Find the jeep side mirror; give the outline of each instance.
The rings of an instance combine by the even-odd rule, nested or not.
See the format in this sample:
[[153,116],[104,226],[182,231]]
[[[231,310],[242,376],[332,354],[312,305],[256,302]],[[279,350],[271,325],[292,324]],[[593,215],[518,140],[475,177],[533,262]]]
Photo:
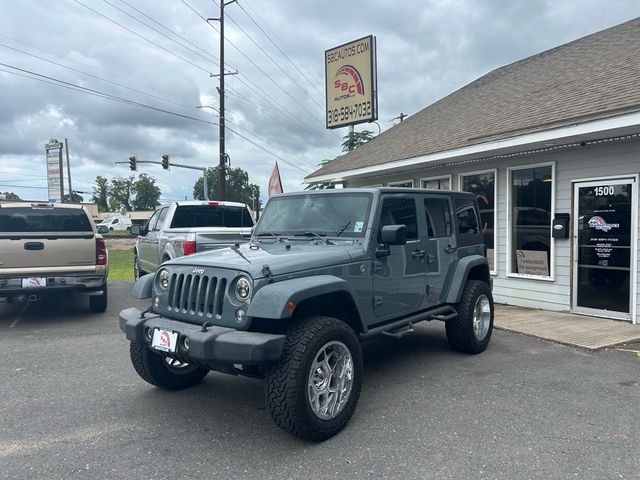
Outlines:
[[406,225],[388,225],[382,227],[380,237],[383,245],[377,247],[375,251],[376,257],[380,258],[388,256],[392,253],[389,248],[390,245],[402,245],[406,244]]
[[382,227],[381,232],[381,241],[386,245],[402,245],[406,244],[407,240],[407,229],[406,225],[387,225]]
[[135,224],[130,227],[130,233],[133,235],[137,236],[142,235],[142,230],[140,226],[140,225]]

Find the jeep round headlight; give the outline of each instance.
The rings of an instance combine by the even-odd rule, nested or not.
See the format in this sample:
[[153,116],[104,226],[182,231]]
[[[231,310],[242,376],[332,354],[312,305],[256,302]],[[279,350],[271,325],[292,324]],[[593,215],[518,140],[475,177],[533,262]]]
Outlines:
[[167,291],[169,284],[170,276],[169,272],[165,269],[162,269],[158,274],[158,284],[159,288],[163,291]]
[[251,292],[251,281],[246,277],[242,276],[237,279],[235,287],[235,294],[238,300],[245,302],[250,298]]

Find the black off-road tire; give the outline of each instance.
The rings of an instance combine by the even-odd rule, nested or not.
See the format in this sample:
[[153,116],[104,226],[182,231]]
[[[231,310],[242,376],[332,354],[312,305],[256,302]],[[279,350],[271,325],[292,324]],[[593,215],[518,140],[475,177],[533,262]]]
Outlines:
[[[446,333],[449,344],[455,350],[466,353],[475,354],[483,352],[489,344],[493,328],[494,312],[494,307],[492,294],[489,285],[485,282],[477,280],[468,280],[466,284],[460,302],[455,306],[459,317],[446,321]],[[477,303],[483,295],[488,299],[490,310],[490,320],[486,334],[480,339],[474,329],[474,312]]]
[[[359,399],[363,376],[363,365],[361,347],[358,337],[351,327],[338,319],[327,317],[310,317],[300,321],[290,328],[287,334],[282,356],[278,363],[267,372],[265,386],[266,403],[276,424],[287,432],[304,440],[319,442],[327,439],[340,432],[350,419]],[[310,404],[307,391],[311,367],[319,351],[328,343],[333,341],[341,342],[349,350],[353,363],[353,381],[350,395],[344,407],[334,418],[327,420],[318,417],[313,411]]]
[[141,378],[147,382],[162,389],[175,391],[185,389],[197,385],[207,374],[209,370],[192,365],[187,366],[179,369],[170,367],[167,363],[163,355],[153,353],[146,344],[131,342],[130,347],[130,356],[133,367]]
[[102,313],[106,311],[108,302],[108,293],[106,284],[105,284],[102,295],[89,296],[89,308],[92,313]]

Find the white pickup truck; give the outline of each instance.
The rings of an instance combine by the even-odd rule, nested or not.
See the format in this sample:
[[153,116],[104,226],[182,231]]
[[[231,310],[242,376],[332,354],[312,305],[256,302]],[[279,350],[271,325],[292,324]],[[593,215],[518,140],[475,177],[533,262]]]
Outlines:
[[185,255],[232,246],[249,240],[254,223],[254,219],[247,205],[242,203],[223,201],[185,201],[163,206],[156,210],[144,228],[137,225],[131,226],[131,233],[138,236],[134,250],[134,275],[136,279],[147,273],[155,272],[160,264],[168,260]]

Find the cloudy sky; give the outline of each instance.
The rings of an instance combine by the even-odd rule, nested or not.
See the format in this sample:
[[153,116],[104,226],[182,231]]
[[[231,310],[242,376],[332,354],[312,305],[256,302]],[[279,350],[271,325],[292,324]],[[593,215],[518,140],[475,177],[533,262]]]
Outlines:
[[[266,195],[268,177],[277,159],[286,192],[302,188],[302,180],[322,160],[338,156],[345,129],[326,131],[324,121],[324,50],[369,34],[377,36],[378,61],[379,125],[383,131],[393,126],[400,112],[410,115],[493,69],[640,15],[640,1],[552,0],[407,0],[401,1],[383,0],[241,0],[227,7],[225,64],[239,73],[226,79],[228,132],[227,148],[232,167],[241,166]],[[209,75],[219,70],[219,25],[202,18],[219,16],[218,0],[0,0],[0,191],[12,191],[26,199],[47,199],[44,145],[50,138],[69,139],[74,189],[91,192],[96,174],[110,177],[129,175],[128,165],[115,165],[135,153],[140,160],[160,160],[162,153],[170,153],[173,162],[205,167],[218,163],[217,113],[212,108],[196,109],[197,104],[218,107],[217,80]],[[140,170],[158,179],[164,201],[191,198],[197,171],[172,169],[168,172],[155,165],[143,165]],[[355,127],[378,132],[377,124]]]

